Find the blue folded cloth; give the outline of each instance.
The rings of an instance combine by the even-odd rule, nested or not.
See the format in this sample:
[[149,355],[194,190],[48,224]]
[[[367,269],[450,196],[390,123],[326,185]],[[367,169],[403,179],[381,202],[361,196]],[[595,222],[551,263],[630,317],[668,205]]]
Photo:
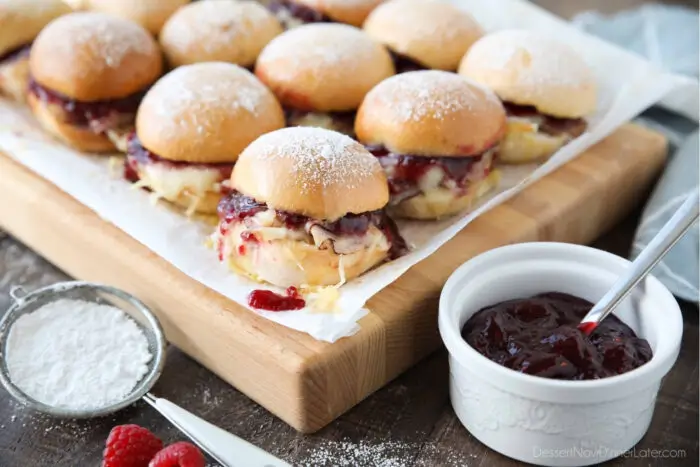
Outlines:
[[[607,17],[594,12],[586,12],[574,18],[574,24],[586,31],[643,56],[672,73],[698,78],[698,48],[699,11],[681,7],[662,5],[647,5],[642,7]],[[638,122],[660,131],[668,137],[670,145],[670,158],[666,168],[645,208],[633,242],[632,259],[637,256],[689,195],[699,196],[699,135],[697,122],[659,108],[653,108],[638,118]],[[690,301],[700,302],[700,293],[698,289],[700,264],[699,251],[700,234],[697,226],[679,242],[653,272],[677,297]],[[695,96],[688,94],[688,106],[697,105]],[[683,115],[694,115],[691,109]]]

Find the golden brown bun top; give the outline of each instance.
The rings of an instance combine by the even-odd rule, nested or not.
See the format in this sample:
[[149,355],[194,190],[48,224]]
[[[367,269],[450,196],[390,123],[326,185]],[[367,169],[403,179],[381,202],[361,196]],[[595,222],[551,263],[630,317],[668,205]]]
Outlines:
[[281,24],[269,10],[255,1],[217,0],[207,0],[190,4],[178,10],[167,22],[161,31],[160,42],[170,65],[174,67],[193,63],[209,61],[221,61],[233,63],[246,67],[253,65],[260,52],[269,41],[284,31]]
[[465,53],[474,42],[483,36],[484,32],[471,15],[456,6],[440,0],[390,0],[376,8],[368,17],[363,27],[368,34],[397,53],[408,57],[428,68],[455,71]]
[[382,82],[367,95],[358,112],[355,124],[355,131],[360,141],[366,144],[381,144],[391,151],[398,154],[432,156],[475,156],[481,154],[499,141],[505,130],[506,116],[503,106],[493,92],[454,73],[434,70],[425,70],[399,74]]
[[143,146],[162,158],[197,163],[230,163],[235,161],[243,149],[260,135],[284,127],[284,113],[272,93],[248,71],[236,65],[220,62],[207,62],[180,67],[165,75],[148,91],[139,108],[136,120],[137,134]]
[[371,11],[385,0],[295,0],[297,3],[302,4],[324,14],[333,20],[342,23],[346,23],[355,26],[360,27]]
[[234,168],[231,180],[232,186],[237,190],[261,202],[265,202],[273,209],[283,210],[323,220],[335,220],[349,213],[363,213],[381,209],[388,203],[389,195],[387,181],[378,160],[360,144],[345,135],[325,129],[308,127],[293,127],[276,131],[262,136],[245,149]]
[[30,71],[34,79],[40,84],[71,98],[82,101],[97,101],[123,98],[142,90],[152,84],[162,74],[162,57],[156,41],[144,28],[133,22],[103,13],[89,12],[76,12],[59,17],[43,29],[34,42],[30,55]]
[[463,59],[458,72],[494,90],[502,100],[521,105],[530,105],[536,107],[540,112],[561,118],[580,118],[595,111],[597,103],[597,85],[594,75],[582,58],[572,48],[553,38],[549,38],[532,31],[516,30],[508,30],[494,33],[486,36],[473,45]]
[[189,0],[86,0],[82,7],[89,10],[107,13],[133,21],[141,25],[154,35],[158,34],[168,18],[181,6],[189,3]]
[[259,56],[255,70],[257,76],[273,91],[284,106],[311,111],[347,111],[356,109],[368,91],[379,82],[394,74],[394,66],[388,51],[357,28],[348,25],[328,23],[304,25],[287,31],[271,41]]
[[60,0],[0,0],[0,56],[5,54],[21,46],[26,45],[33,41],[44,26],[54,19],[71,11],[67,4]]

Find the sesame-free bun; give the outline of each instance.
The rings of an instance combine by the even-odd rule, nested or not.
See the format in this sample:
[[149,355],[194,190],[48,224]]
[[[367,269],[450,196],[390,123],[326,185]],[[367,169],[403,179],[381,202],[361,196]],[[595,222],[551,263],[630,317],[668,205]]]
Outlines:
[[84,152],[102,153],[107,152],[116,152],[114,145],[106,135],[94,133],[90,128],[84,127],[80,127],[63,122],[64,111],[59,105],[53,104],[39,99],[32,93],[27,93],[27,102],[36,118],[44,130],[56,138],[78,150]]
[[29,79],[29,57],[25,55],[0,64],[0,95],[6,95],[19,102],[25,102],[27,92],[26,92]]
[[436,0],[391,0],[378,6],[369,16],[362,27],[366,33],[395,52],[411,59],[427,68],[455,71],[461,59],[472,44],[484,34],[483,30],[470,14],[459,8],[444,1]]
[[268,9],[254,1],[220,0],[208,0],[194,3],[181,7],[167,22],[160,33],[160,42],[170,66],[174,67],[198,62],[219,61],[234,63],[246,67],[252,66],[265,45],[276,36],[282,33],[283,29],[280,23]]
[[88,102],[92,101],[121,99],[149,87],[162,73],[162,57],[157,44],[151,35],[139,25],[130,21],[103,13],[87,12],[75,12],[57,18],[44,28],[35,40],[30,53],[30,71],[33,78],[41,85],[72,99]]
[[459,68],[460,74],[481,83],[495,91],[502,100],[516,104],[534,106],[542,113],[561,118],[580,118],[595,111],[597,99],[597,86],[595,78],[588,66],[575,50],[561,42],[532,31],[518,30],[508,30],[494,33],[486,36],[474,44],[463,58]]
[[261,53],[256,64],[255,73],[277,96],[283,105],[302,110],[323,112],[356,110],[369,90],[384,79],[394,74],[394,66],[388,51],[357,28],[347,25],[330,23],[326,24],[308,24],[289,30],[273,39]]
[[67,4],[60,0],[1,0],[0,5],[0,57],[21,46],[29,44],[50,21],[71,11]]
[[389,197],[387,180],[378,160],[360,144],[345,135],[325,129],[308,127],[293,127],[276,131],[262,136],[244,150],[232,172],[231,185],[240,192],[261,202],[267,203],[269,207],[304,215],[316,219],[333,221],[349,213],[357,214],[381,209],[387,204]]
[[336,22],[349,24],[355,26],[360,27],[372,10],[384,0],[294,0],[295,2],[309,7],[327,16]]
[[499,141],[505,130],[506,116],[503,106],[491,91],[454,73],[434,70],[426,70],[403,73],[387,79],[374,88],[365,98],[358,112],[355,124],[355,132],[362,143],[370,145],[380,144],[396,154],[404,154],[428,156],[450,156],[463,157],[480,155]]
[[106,13],[136,22],[141,25],[151,33],[157,35],[168,18],[181,6],[189,3],[189,0],[85,0],[81,7],[85,9]]
[[158,81],[146,94],[138,110],[136,121],[136,131],[143,146],[160,157],[171,160],[195,163],[230,163],[235,161],[243,149],[260,135],[283,127],[285,122],[282,109],[272,93],[248,71],[236,65],[222,62],[210,62],[183,66],[171,71]]

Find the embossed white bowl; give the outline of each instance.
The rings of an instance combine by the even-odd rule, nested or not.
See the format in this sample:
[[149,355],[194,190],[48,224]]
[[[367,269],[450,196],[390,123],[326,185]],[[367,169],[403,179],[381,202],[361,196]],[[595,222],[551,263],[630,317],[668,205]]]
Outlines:
[[653,351],[653,359],[641,367],[623,375],[592,381],[561,381],[526,375],[503,367],[482,356],[462,339],[460,330],[470,316],[482,308],[507,300],[553,291],[568,293],[595,302],[601,297],[630,263],[624,259],[596,249],[562,243],[528,243],[503,247],[477,256],[456,270],[448,280],[441,295],[439,309],[439,330],[449,353],[451,402],[458,418],[475,437],[492,449],[511,458],[538,465],[555,466],[581,466],[597,464],[619,456],[634,446],[648,430],[661,381],[673,365],[678,355],[682,333],[682,318],[679,306],[670,292],[655,277],[648,277],[614,313],[649,342]]

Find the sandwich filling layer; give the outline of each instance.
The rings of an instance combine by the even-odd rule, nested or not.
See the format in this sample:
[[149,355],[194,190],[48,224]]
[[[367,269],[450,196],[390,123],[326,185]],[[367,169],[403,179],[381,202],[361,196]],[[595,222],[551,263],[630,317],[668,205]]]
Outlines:
[[429,68],[421,64],[417,61],[405,55],[389,50],[397,74],[414,71],[419,71],[428,69]]
[[286,124],[290,127],[294,127],[298,126],[322,128],[342,133],[352,137],[354,136],[354,126],[356,111],[340,112],[322,112],[306,111],[287,108],[285,111]]
[[423,195],[428,198],[434,197],[458,199],[470,193],[472,185],[477,184],[487,179],[491,171],[494,159],[498,151],[498,147],[493,147],[480,155],[465,157],[430,157],[411,155],[396,154],[380,145],[367,147],[369,151],[375,155],[386,172],[391,196],[390,205],[394,206],[417,196]]
[[127,136],[133,129],[136,113],[145,91],[140,91],[124,98],[111,100],[91,101],[90,102],[75,100],[43,86],[31,78],[29,84],[29,92],[46,105],[49,110],[56,119],[62,123],[89,130],[96,134],[107,135],[121,151],[126,151]]
[[18,60],[28,58],[32,44],[30,43],[15,48],[1,55],[0,56],[0,66],[6,65]]
[[124,166],[124,177],[128,180],[150,190],[158,196],[170,201],[177,201],[187,197],[190,201],[192,209],[196,210],[196,203],[209,194],[219,195],[225,191],[225,182],[230,178],[234,163],[215,163],[209,164],[167,160],[155,154],[144,147],[133,132],[128,138],[126,162]]
[[245,255],[266,242],[289,240],[305,243],[322,250],[330,249],[337,255],[352,254],[365,249],[378,248],[387,251],[390,258],[395,258],[404,254],[407,250],[406,244],[392,219],[388,217],[384,211],[376,211],[358,214],[348,214],[332,221],[316,219],[285,211],[272,209],[265,203],[259,202],[237,191],[233,190],[223,197],[218,207],[219,220],[218,241],[219,256],[221,260],[233,254]]
[[285,29],[289,29],[311,23],[330,22],[334,22],[330,17],[308,6],[296,2],[292,0],[273,0],[268,3],[268,7],[284,27]]
[[516,105],[508,102],[504,102],[508,118],[507,123],[507,132],[501,145],[500,154],[501,161],[509,163],[529,162],[549,157],[565,144],[583,134],[587,128],[587,122],[583,119],[559,118],[539,112],[535,107]]

